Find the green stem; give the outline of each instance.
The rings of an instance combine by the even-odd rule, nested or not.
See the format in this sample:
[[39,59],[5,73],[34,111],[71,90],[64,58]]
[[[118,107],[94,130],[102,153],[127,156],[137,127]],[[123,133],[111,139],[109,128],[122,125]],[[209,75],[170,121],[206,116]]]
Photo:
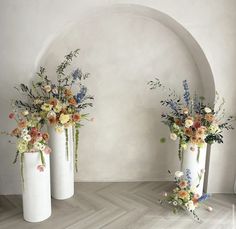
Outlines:
[[76,127],[75,132],[75,169],[77,173],[78,171],[78,149],[79,135],[79,129],[80,128]]
[[21,176],[23,187],[23,191],[24,189],[24,153],[21,153],[20,156],[20,164]]
[[45,159],[42,151],[40,151],[40,155],[41,163],[44,167],[45,165]]
[[199,162],[200,154],[200,147],[198,147],[197,158],[197,162]]
[[68,142],[68,130],[69,129],[65,128],[65,132],[66,144],[66,152],[67,162],[69,159],[69,155]]

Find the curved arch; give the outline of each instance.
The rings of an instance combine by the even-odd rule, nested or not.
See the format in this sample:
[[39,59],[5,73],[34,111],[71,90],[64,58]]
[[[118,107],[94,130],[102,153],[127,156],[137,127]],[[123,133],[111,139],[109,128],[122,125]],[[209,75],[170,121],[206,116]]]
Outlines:
[[140,5],[129,4],[119,4],[106,7],[97,8],[86,14],[82,16],[80,20],[73,23],[68,24],[55,34],[47,40],[35,63],[35,67],[38,68],[39,63],[41,63],[44,57],[50,49],[54,42],[60,39],[66,34],[70,32],[73,28],[79,24],[82,24],[88,21],[105,14],[109,19],[109,15],[118,13],[122,12],[124,14],[133,14],[137,15],[156,21],[166,27],[178,37],[182,42],[187,49],[191,56],[198,71],[198,75],[202,85],[204,94],[207,99],[209,103],[213,103],[215,95],[215,87],[214,78],[208,61],[202,49],[194,37],[179,23],[174,19],[168,15],[155,9]]

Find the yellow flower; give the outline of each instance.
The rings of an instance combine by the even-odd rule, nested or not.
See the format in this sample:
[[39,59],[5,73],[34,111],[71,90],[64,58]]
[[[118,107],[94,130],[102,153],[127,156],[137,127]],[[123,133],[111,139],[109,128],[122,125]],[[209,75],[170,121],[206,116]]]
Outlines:
[[27,151],[28,149],[27,145],[28,145],[27,141],[23,140],[20,140],[17,145],[17,151],[18,149],[19,153],[23,153]]
[[59,113],[62,109],[62,105],[58,102],[57,105],[52,109],[57,113]]
[[57,125],[55,128],[55,131],[59,133],[61,133],[64,129],[64,127],[62,126]]
[[69,115],[61,114],[59,119],[61,123],[61,124],[65,124],[70,120],[70,116]]
[[50,111],[51,110],[53,106],[50,104],[44,103],[41,107],[42,110],[46,111]]

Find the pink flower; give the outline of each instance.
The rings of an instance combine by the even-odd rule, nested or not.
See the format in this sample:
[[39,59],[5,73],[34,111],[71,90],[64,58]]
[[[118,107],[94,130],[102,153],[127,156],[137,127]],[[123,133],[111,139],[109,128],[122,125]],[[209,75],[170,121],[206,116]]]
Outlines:
[[46,154],[50,154],[52,152],[51,147],[50,149],[47,145],[44,150],[45,155]]
[[45,165],[38,165],[37,168],[39,171],[39,172],[43,172],[45,167],[43,166]]
[[10,119],[13,119],[15,117],[14,113],[10,113],[9,116]]

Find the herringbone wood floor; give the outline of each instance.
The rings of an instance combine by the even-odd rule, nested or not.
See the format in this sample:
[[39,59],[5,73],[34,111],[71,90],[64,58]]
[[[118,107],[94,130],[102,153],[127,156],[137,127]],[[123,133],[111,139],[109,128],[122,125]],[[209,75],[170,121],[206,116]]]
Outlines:
[[172,183],[168,182],[120,182],[118,183],[76,183],[75,188],[75,193],[74,197],[64,201],[52,200],[53,212],[51,217],[47,220],[43,222],[34,224],[26,222],[22,219],[21,196],[0,196],[0,229],[28,229],[32,228],[43,229],[51,228],[58,229],[97,229],[101,228],[106,229],[124,229],[128,228],[137,229],[160,229],[164,228],[183,229],[191,229],[195,228],[202,229],[232,229],[235,217],[233,211],[236,204],[236,195],[217,194],[213,195],[211,199],[206,203],[214,208],[213,212],[209,212],[203,208],[198,210],[198,214],[202,220],[199,224],[183,212],[177,215],[173,214],[167,206],[163,206],[158,203],[158,199],[162,196],[160,193],[171,189]]

